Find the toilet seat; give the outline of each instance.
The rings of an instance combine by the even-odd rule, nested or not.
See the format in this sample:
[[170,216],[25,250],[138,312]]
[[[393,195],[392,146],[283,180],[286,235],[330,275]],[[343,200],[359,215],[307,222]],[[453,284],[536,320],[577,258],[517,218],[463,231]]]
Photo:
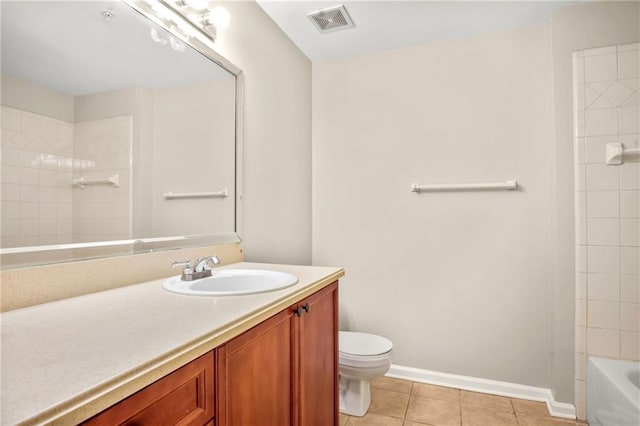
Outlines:
[[390,352],[381,355],[371,356],[362,356],[339,353],[339,363],[341,366],[366,369],[367,368],[375,368],[383,366],[387,366],[390,362]]
[[339,331],[339,364],[350,367],[357,368],[374,368],[386,365],[390,362],[390,353],[393,346],[391,341],[383,337],[366,333]]
[[392,341],[380,336],[366,333],[339,331],[339,351],[341,355],[346,355],[349,359],[368,357],[373,357],[390,353],[393,346]]

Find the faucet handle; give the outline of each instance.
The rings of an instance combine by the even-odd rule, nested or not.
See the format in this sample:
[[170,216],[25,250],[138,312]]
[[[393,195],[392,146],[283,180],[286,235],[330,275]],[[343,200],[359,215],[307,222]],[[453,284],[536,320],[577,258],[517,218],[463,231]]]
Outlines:
[[172,267],[174,268],[179,267],[183,267],[181,278],[182,281],[189,281],[193,280],[194,270],[191,265],[190,260],[191,259],[187,259],[187,260],[180,261],[176,261],[172,262]]
[[177,261],[173,261],[171,265],[173,269],[174,268],[179,267],[183,267],[185,271],[189,270],[192,271],[190,260],[191,259],[186,259],[188,260]]

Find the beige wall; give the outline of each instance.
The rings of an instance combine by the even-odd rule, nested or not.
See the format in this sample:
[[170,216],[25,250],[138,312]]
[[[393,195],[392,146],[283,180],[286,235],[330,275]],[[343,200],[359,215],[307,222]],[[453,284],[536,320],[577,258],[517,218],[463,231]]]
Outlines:
[[[394,364],[551,388],[552,318],[551,232],[550,213],[552,206],[549,175],[551,110],[551,76],[545,26],[522,29],[363,55],[313,65],[313,263],[319,265],[342,265],[347,272],[341,288],[341,327],[380,334],[394,341]],[[453,183],[502,181],[515,178],[522,186],[519,191],[481,192],[411,193],[411,183]]]
[[640,41],[640,4],[636,2],[595,2],[555,10],[550,21],[550,37],[553,68],[553,94],[554,122],[551,130],[554,140],[552,156],[552,187],[554,194],[552,217],[554,241],[554,253],[552,297],[554,323],[552,376],[557,397],[561,400],[571,401],[573,397],[573,381],[565,378],[574,367],[574,344],[573,339],[574,317],[574,226],[573,179],[574,175],[573,158],[572,72],[571,59],[572,53],[579,50]]
[[68,122],[74,122],[74,97],[50,89],[46,87],[19,78],[4,74],[0,76],[2,105]]
[[[396,363],[417,367],[550,387],[559,401],[573,402],[574,384],[574,253],[571,53],[581,49],[637,41],[640,18],[638,2],[608,2],[587,4],[556,10],[547,26],[390,51],[313,65],[313,118],[313,261],[319,264],[341,264],[348,271],[343,289],[343,326],[386,334],[396,341]],[[515,177],[525,188],[518,194],[480,193],[410,194],[407,187],[413,182],[501,180]],[[380,309],[388,312],[387,321],[379,322]]]
[[242,236],[246,260],[300,264],[309,264],[311,260],[311,63],[255,2],[238,1],[221,3],[228,9],[232,21],[230,27],[220,31],[215,49],[243,70],[245,76],[244,105],[244,223]]
[[[229,232],[234,229],[234,145],[228,142],[234,140],[235,126],[234,109],[229,107],[235,103],[235,80],[230,78],[176,88],[155,90],[139,88],[118,90],[79,97],[76,116],[79,123],[119,116],[126,114],[132,117],[133,127],[132,159],[127,158],[127,164],[132,161],[133,185],[133,238]],[[201,192],[216,191],[227,188],[229,198],[215,199],[166,200],[162,197],[165,192]],[[132,178],[124,175],[120,177],[127,181]]]
[[[153,227],[151,236],[169,236],[233,232],[235,216],[235,147],[234,143],[235,131],[235,79],[231,77],[182,87],[153,91],[153,138],[154,142],[152,187],[153,199]],[[226,189],[230,196],[226,198],[182,199],[165,200],[164,192],[216,192]]]

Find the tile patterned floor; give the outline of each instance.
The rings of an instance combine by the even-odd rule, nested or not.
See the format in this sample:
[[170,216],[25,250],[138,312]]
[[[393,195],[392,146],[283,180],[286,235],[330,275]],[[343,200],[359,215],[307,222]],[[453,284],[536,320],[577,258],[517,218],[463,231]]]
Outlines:
[[368,412],[364,417],[353,417],[340,414],[340,426],[517,426],[585,426],[587,423],[550,417],[544,403],[502,397],[383,377],[372,382],[372,402]]

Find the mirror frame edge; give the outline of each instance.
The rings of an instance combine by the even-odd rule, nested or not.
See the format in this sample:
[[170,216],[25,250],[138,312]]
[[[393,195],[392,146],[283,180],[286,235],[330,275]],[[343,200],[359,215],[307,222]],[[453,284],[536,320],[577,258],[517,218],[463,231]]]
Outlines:
[[[183,15],[170,3],[165,0],[120,0],[136,11],[176,36],[195,50],[235,76],[236,80],[235,90],[236,94],[235,101],[235,186],[234,231],[237,237],[237,242],[242,242],[244,218],[243,213],[243,134],[244,125],[243,121],[244,101],[244,73],[240,68],[215,50],[215,38],[193,23]],[[190,39],[186,39],[173,31],[166,21],[157,16],[153,9],[153,4],[158,4],[168,9],[185,23],[196,30],[199,36]]]
[[[7,270],[77,262],[95,259],[143,254],[152,252],[201,247],[212,245],[242,243],[243,229],[243,138],[244,122],[243,118],[244,104],[244,74],[242,70],[215,50],[215,39],[200,28],[192,23],[170,4],[163,0],[119,0],[135,11],[177,37],[192,48],[230,73],[235,77],[235,138],[234,143],[235,164],[234,232],[186,236],[177,236],[176,241],[187,241],[191,238],[195,245],[165,245],[161,243],[165,237],[130,240],[124,240],[121,246],[131,247],[130,251],[116,251],[96,256],[82,256],[61,260],[39,261],[24,265],[20,264],[5,268],[2,259],[2,250],[0,250],[0,270]],[[188,39],[172,30],[170,25],[164,20],[159,17],[153,9],[155,3],[170,10],[184,22],[196,30],[200,37]],[[91,248],[100,247],[103,242],[97,240]],[[205,237],[206,241],[197,242],[199,238]],[[115,239],[113,246],[119,246]],[[91,243],[82,243],[83,247]],[[36,253],[40,250],[33,250],[32,253]],[[64,246],[58,250],[65,250]]]

